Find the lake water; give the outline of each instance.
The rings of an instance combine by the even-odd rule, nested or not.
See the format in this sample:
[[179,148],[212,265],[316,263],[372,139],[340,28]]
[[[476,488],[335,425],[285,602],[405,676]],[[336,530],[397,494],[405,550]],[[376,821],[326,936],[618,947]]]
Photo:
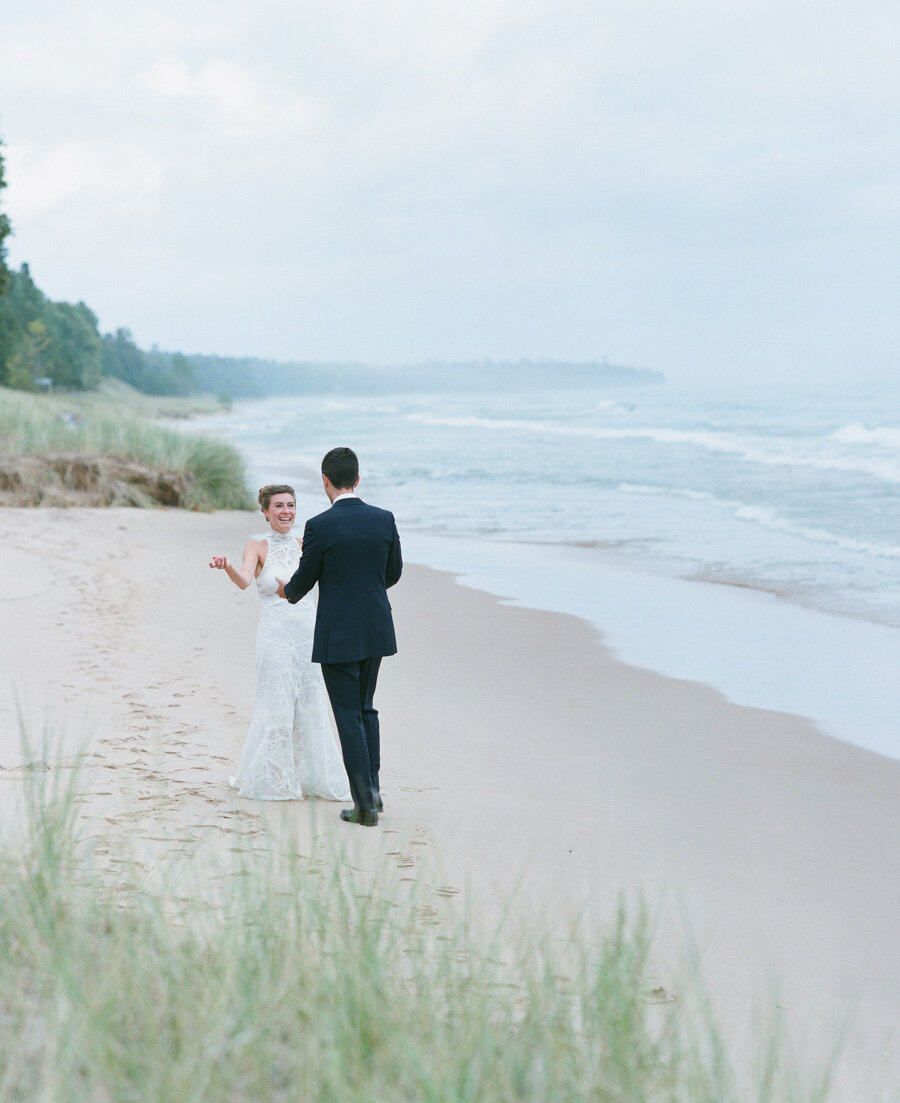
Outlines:
[[350,444],[361,457],[361,495],[395,512],[407,555],[463,575],[463,580],[536,607],[575,613],[594,621],[624,659],[665,673],[713,684],[737,701],[812,715],[828,732],[900,758],[900,542],[900,387],[835,386],[809,390],[784,387],[694,388],[660,386],[554,390],[515,393],[415,394],[374,397],[283,396],[245,402],[192,427],[231,440],[244,454],[252,487],[274,481],[293,482],[299,491],[301,515],[322,508],[317,471],[322,454],[336,444]]

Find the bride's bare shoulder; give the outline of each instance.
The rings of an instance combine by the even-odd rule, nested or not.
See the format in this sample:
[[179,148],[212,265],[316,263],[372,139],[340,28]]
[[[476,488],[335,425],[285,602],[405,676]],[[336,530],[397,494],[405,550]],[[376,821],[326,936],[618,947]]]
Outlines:
[[245,562],[249,559],[251,563],[255,560],[256,569],[254,573],[258,576],[264,565],[268,552],[269,545],[265,537],[252,537],[248,542],[245,548],[244,555]]

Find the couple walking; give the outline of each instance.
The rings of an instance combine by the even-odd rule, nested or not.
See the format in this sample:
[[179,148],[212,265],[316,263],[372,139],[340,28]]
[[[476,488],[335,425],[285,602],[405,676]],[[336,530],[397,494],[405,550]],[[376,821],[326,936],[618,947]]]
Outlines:
[[[262,604],[257,643],[254,713],[237,776],[229,779],[242,795],[256,799],[298,799],[311,794],[335,800],[352,800],[354,807],[341,811],[343,821],[374,827],[383,807],[379,788],[380,738],[378,715],[373,700],[382,656],[396,654],[396,639],[386,590],[400,579],[402,564],[400,542],[392,513],[364,503],[354,492],[360,477],[357,456],[348,447],[328,451],[322,462],[322,484],[332,506],[306,523],[301,544],[291,533],[297,509],[293,489],[285,484],[263,487],[258,500],[271,529],[264,538],[248,542],[240,570],[225,557],[213,556],[209,566],[224,570],[242,590],[256,578]],[[327,714],[326,693],[337,727],[343,760],[342,769]],[[318,582],[318,609],[309,593]]]

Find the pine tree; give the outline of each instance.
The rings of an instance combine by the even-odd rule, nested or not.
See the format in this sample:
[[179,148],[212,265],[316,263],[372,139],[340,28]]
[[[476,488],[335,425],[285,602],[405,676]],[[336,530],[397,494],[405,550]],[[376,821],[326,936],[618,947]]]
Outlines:
[[[0,210],[0,294],[6,291],[9,281],[9,271],[6,264],[6,250],[5,239],[12,233],[12,227],[7,215]],[[0,194],[6,186],[4,174],[4,159],[0,150]],[[0,138],[0,148],[3,144]]]

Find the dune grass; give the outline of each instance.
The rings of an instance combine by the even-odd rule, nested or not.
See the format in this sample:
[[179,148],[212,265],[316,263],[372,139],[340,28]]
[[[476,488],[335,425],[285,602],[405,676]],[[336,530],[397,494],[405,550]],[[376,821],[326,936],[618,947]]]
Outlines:
[[420,923],[415,888],[360,892],[335,859],[324,876],[312,876],[304,859],[272,853],[223,878],[216,904],[186,901],[163,890],[131,887],[124,897],[104,870],[92,869],[79,835],[74,773],[40,768],[25,772],[25,808],[16,837],[4,839],[0,853],[0,1102],[243,1103],[278,1101],[429,1103],[585,1103],[823,1103],[826,1088],[800,1089],[772,1046],[752,1091],[738,1089],[713,1025],[703,1016],[688,1023],[683,1005],[654,1006],[647,1000],[645,976],[650,946],[646,922],[624,915],[591,946],[569,945],[564,966],[549,940],[512,945],[507,935],[481,944],[461,920],[433,925]]
[[115,406],[119,411],[144,417],[178,419],[187,418],[208,413],[222,412],[223,403],[211,395],[203,394],[184,396],[161,396],[144,394],[118,378],[108,377],[102,380],[98,388],[92,391],[58,392],[45,396],[62,407],[74,410],[90,410],[100,407],[107,410]]
[[[251,508],[241,458],[231,446],[215,439],[179,433],[146,416],[147,408],[141,397],[119,393],[115,400],[107,396],[75,396],[33,395],[0,388],[0,452],[9,456],[44,457],[57,455],[112,458],[182,478],[184,489],[182,505],[193,510]],[[131,504],[149,504],[149,499],[136,494]],[[150,410],[157,414],[160,400],[156,400]]]

